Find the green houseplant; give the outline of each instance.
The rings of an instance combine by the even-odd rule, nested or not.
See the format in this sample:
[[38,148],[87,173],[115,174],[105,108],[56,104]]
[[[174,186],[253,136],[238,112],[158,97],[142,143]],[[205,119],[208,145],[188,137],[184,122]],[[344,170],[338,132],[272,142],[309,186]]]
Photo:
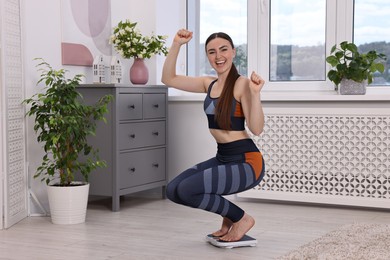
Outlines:
[[[31,105],[25,116],[35,117],[34,124],[34,130],[37,134],[37,141],[43,144],[44,154],[41,165],[37,169],[34,178],[40,177],[48,186],[65,187],[81,186],[88,183],[88,177],[91,172],[98,167],[106,167],[105,162],[98,157],[98,151],[88,144],[87,136],[94,135],[97,121],[101,120],[105,121],[104,115],[108,110],[107,105],[112,100],[112,96],[105,96],[98,101],[96,105],[87,105],[83,103],[81,94],[77,91],[76,87],[80,84],[82,77],[79,73],[72,78],[66,78],[64,69],[56,70],[42,59],[37,59],[40,60],[38,66],[41,73],[40,78],[37,84],[44,83],[46,87],[43,92],[35,94],[30,98],[24,100],[23,103]],[[81,173],[85,182],[75,182],[75,173]],[[52,205],[49,196],[49,201],[52,218],[53,219]]]
[[360,53],[356,45],[347,41],[342,41],[339,46],[335,45],[331,48],[330,54],[325,60],[331,65],[332,69],[327,74],[328,78],[336,85],[336,89],[343,80],[351,80],[358,83],[363,83],[368,85],[372,83],[374,73],[377,72],[384,73],[384,65],[380,62],[386,60],[386,55],[373,50],[366,53]]

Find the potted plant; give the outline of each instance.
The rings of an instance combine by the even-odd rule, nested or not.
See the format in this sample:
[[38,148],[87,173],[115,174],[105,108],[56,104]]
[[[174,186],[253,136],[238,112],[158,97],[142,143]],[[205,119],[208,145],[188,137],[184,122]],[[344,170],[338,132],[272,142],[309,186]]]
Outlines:
[[134,84],[146,84],[148,80],[148,70],[144,63],[144,59],[148,59],[157,54],[167,55],[169,49],[165,46],[166,42],[167,36],[158,35],[144,36],[141,33],[136,27],[137,23],[129,20],[121,21],[113,29],[113,33],[108,42],[113,45],[114,49],[124,58],[127,59],[134,58],[134,62],[130,69],[129,73],[131,82]]
[[[43,144],[44,154],[41,165],[37,169],[34,178],[41,177],[41,181],[46,182],[48,189],[48,196],[52,222],[58,224],[71,224],[84,222],[85,219],[89,188],[88,177],[91,172],[98,167],[106,167],[105,162],[98,157],[98,151],[89,145],[87,137],[95,134],[96,122],[100,120],[105,121],[104,115],[107,111],[107,105],[112,100],[112,96],[104,96],[93,106],[83,104],[82,97],[76,88],[80,83],[83,76],[79,74],[70,79],[66,78],[64,69],[56,70],[43,60],[39,58],[40,62],[37,66],[41,74],[37,85],[42,82],[46,85],[43,93],[37,93],[22,102],[31,106],[25,116],[34,116],[34,131],[38,134],[37,141]],[[70,206],[75,206],[75,216],[63,216],[57,214],[64,213],[72,214]],[[75,173],[83,176],[84,182],[75,182]],[[72,195],[76,190],[81,190],[80,195]],[[56,191],[63,192],[52,196]],[[57,203],[55,199],[61,200]]]
[[366,53],[360,53],[357,47],[354,43],[350,43],[346,41],[340,43],[339,49],[336,44],[332,48],[330,54],[326,59],[327,63],[331,64],[332,68],[327,74],[328,78],[336,85],[336,91],[340,84],[340,94],[366,94],[366,86],[372,83],[374,73],[377,72],[384,73],[384,64],[383,64],[377,60],[386,61],[386,55],[373,50]]

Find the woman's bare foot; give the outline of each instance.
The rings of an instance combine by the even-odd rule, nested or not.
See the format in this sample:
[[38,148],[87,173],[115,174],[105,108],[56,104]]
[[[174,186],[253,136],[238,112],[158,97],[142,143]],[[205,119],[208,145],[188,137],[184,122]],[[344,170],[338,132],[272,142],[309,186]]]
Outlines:
[[229,219],[225,217],[224,216],[222,224],[221,229],[211,234],[215,237],[221,237],[227,234],[228,233],[230,229],[233,224],[233,222]]
[[230,231],[225,235],[220,238],[220,240],[228,242],[232,242],[240,240],[254,225],[255,224],[255,220],[249,215],[245,213],[241,220],[240,220],[232,225]]

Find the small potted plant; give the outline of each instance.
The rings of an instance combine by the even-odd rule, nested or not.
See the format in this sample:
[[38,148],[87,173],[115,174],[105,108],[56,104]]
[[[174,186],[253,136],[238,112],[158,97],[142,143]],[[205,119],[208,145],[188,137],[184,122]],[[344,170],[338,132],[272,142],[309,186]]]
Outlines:
[[336,86],[336,90],[340,85],[340,94],[366,94],[366,86],[372,83],[373,79],[373,74],[376,72],[384,73],[384,64],[379,61],[386,61],[386,55],[373,50],[366,53],[360,53],[357,47],[354,43],[350,43],[346,41],[340,42],[339,49],[336,44],[332,48],[330,53],[331,55],[326,58],[327,63],[331,64],[332,68],[328,73],[327,76]]
[[113,33],[108,42],[113,45],[114,49],[124,58],[127,59],[134,58],[134,62],[130,70],[130,79],[133,84],[146,84],[148,80],[148,70],[144,63],[144,59],[148,59],[157,54],[167,55],[168,49],[166,46],[166,42],[167,36],[158,35],[144,36],[141,33],[136,27],[138,23],[128,20],[118,22],[118,25],[113,28]]
[[[80,83],[83,76],[79,74],[70,79],[66,78],[64,69],[56,70],[43,60],[39,58],[40,62],[37,66],[41,72],[40,78],[37,84],[43,82],[46,86],[43,93],[37,93],[22,102],[31,106],[25,116],[34,116],[34,131],[38,134],[37,141],[43,144],[44,154],[41,165],[37,169],[34,178],[41,177],[41,181],[46,182],[48,189],[48,196],[52,222],[56,224],[72,224],[84,222],[85,219],[89,188],[88,177],[91,172],[98,167],[106,167],[105,162],[99,159],[97,150],[93,149],[88,143],[87,137],[95,134],[96,122],[100,120],[105,121],[104,115],[107,111],[107,105],[112,100],[112,96],[105,96],[99,100],[97,104],[91,106],[83,103],[82,97],[76,88]],[[75,173],[83,176],[84,182],[75,182]],[[72,206],[76,207],[74,215],[63,216],[58,214],[65,213],[73,214]],[[71,194],[80,190],[80,196]]]

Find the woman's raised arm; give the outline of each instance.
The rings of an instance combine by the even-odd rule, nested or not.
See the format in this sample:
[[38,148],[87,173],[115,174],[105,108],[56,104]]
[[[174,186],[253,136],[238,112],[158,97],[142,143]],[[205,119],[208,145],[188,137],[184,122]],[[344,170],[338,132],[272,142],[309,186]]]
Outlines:
[[210,77],[193,77],[181,75],[176,75],[176,65],[179,52],[182,45],[188,43],[192,38],[192,32],[184,29],[180,29],[175,36],[172,44],[163,66],[162,77],[161,81],[167,86],[186,91],[199,93],[206,92],[208,82],[210,82]]

